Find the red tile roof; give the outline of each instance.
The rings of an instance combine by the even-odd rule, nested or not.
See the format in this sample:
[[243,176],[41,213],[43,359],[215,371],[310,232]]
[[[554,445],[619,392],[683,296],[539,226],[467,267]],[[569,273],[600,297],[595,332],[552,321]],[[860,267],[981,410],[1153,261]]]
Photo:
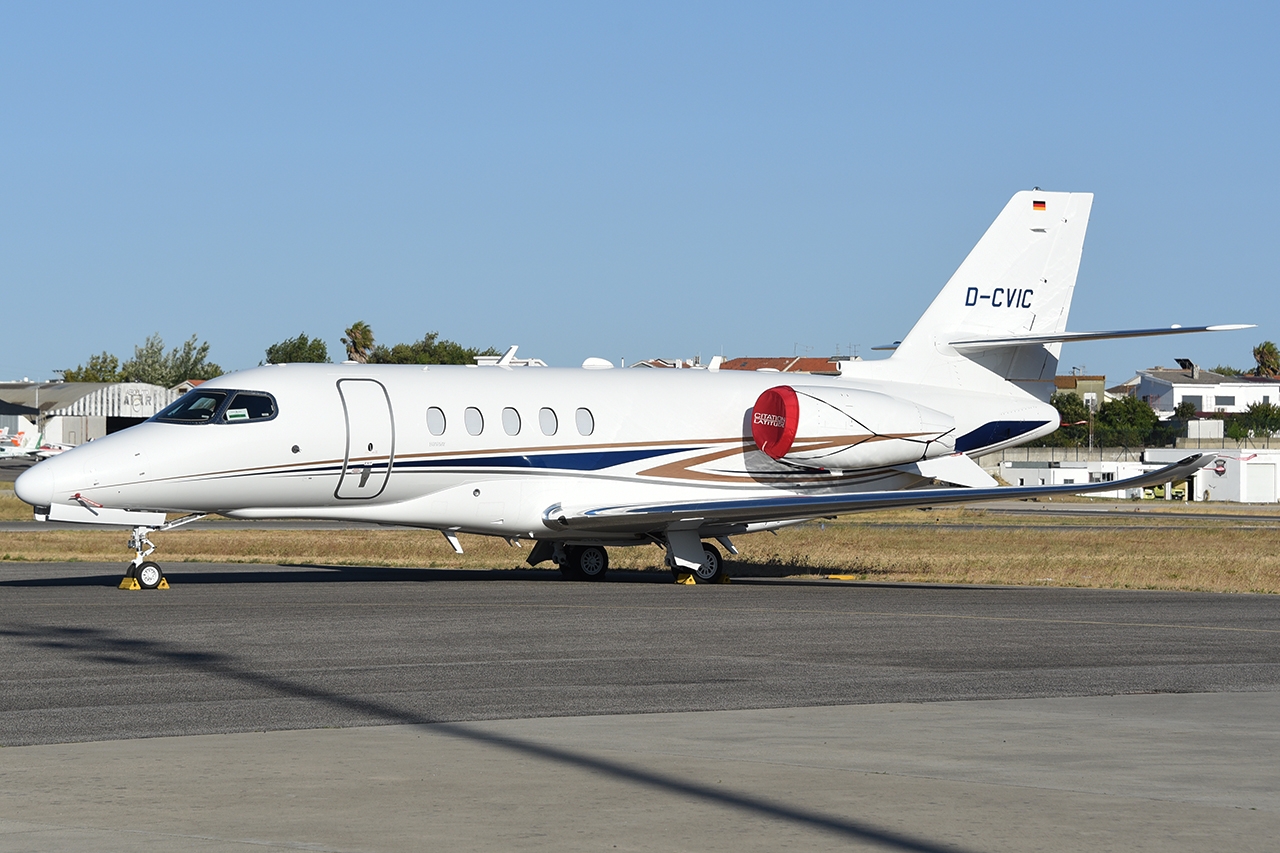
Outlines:
[[826,357],[791,357],[727,358],[720,367],[724,370],[741,370],[750,371],[769,369],[787,373],[815,373],[836,374],[839,370],[836,362]]

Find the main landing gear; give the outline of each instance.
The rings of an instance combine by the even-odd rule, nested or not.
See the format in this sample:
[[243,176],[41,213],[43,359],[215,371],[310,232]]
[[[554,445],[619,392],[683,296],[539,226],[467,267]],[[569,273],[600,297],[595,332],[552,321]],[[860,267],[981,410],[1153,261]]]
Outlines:
[[148,538],[151,533],[169,530],[204,518],[208,514],[198,513],[178,518],[156,527],[139,526],[134,528],[127,546],[134,549],[136,556],[128,565],[125,575],[118,586],[121,590],[170,589],[160,565],[147,559],[157,548]]
[[713,545],[709,543],[702,543],[703,559],[701,563],[690,571],[683,567],[674,564],[674,560],[668,559],[668,564],[677,583],[686,584],[728,583],[729,579],[724,570],[724,564],[720,551]]
[[563,578],[567,580],[592,581],[602,581],[608,572],[608,553],[604,547],[598,545],[576,546],[572,545],[566,546],[557,543],[552,559],[557,563]]
[[[677,583],[686,584],[729,583],[721,552],[712,544],[702,542],[695,532],[678,532],[668,534],[655,542],[665,546],[667,552],[665,561]],[[609,566],[608,552],[603,545],[570,545],[560,542],[551,543],[544,540],[535,545],[527,560],[533,566],[549,558],[556,563],[564,579],[576,581],[599,581],[605,579]],[[732,549],[725,536],[722,540]]]
[[[666,561],[677,583],[685,584],[700,583],[726,583],[730,580],[725,572],[723,560],[718,549],[709,543],[703,543],[695,531],[668,531],[665,537],[667,550]],[[727,537],[722,537],[720,541],[736,553]]]

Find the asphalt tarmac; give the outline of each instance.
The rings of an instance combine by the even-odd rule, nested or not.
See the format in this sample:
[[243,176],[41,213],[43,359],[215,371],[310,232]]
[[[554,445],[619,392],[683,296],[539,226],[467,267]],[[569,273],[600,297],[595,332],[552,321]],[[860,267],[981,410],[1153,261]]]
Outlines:
[[1153,692],[1280,690],[1280,597],[1025,588],[919,587],[741,581],[725,586],[681,588],[661,573],[617,573],[604,583],[567,583],[552,571],[447,571],[416,569],[175,564],[167,567],[171,590],[133,593],[111,589],[121,573],[116,564],[0,564],[0,659],[4,660],[0,742],[9,745],[127,737],[565,715],[633,713]]
[[927,850],[1272,849],[1280,821],[1280,597],[1032,588],[943,587],[765,580],[683,588],[652,574],[618,573],[602,584],[562,582],[556,573],[186,564],[169,566],[170,591],[119,592],[117,564],[0,564],[0,849],[238,849],[261,845],[330,850],[469,849],[876,849]]

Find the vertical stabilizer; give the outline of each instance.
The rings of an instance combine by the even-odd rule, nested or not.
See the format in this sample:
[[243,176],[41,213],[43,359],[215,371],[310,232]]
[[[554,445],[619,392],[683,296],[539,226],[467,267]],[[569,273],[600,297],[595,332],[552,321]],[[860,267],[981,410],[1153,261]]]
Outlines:
[[[954,341],[1057,333],[1065,330],[1093,198],[1091,193],[1064,193],[1033,190],[1015,194],[891,357],[896,364],[928,383],[978,387],[997,379],[1025,384],[1051,382],[1057,370],[1060,343],[1020,346],[960,353],[949,345]],[[1036,388],[1037,396],[1048,397],[1043,388]]]

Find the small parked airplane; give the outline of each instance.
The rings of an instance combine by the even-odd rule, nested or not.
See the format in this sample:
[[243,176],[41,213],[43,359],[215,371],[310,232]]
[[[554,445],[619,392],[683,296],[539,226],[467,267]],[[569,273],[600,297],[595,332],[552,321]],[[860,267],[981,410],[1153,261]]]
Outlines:
[[8,435],[7,428],[0,437],[0,459],[7,458],[24,458],[33,456],[40,446],[42,435],[34,435],[21,431],[12,436]]
[[[41,519],[131,526],[135,556],[122,585],[152,587],[165,583],[148,535],[214,513],[241,519],[301,518],[374,522],[440,530],[459,553],[458,531],[532,541],[531,564],[553,559],[570,578],[603,578],[608,566],[608,547],[657,543],[673,571],[705,582],[721,579],[722,561],[714,539],[736,554],[730,537],[855,511],[1110,490],[1184,479],[1214,458],[1202,453],[1144,476],[1102,484],[1000,488],[973,458],[1045,436],[1059,426],[1059,413],[1048,403],[1063,342],[1249,328],[1230,325],[1068,333],[1066,324],[1093,195],[1032,190],[1016,193],[890,358],[840,363],[838,377],[718,370],[618,370],[599,358],[572,369],[513,366],[514,350],[487,366],[270,365],[208,380],[145,423],[43,461],[18,477],[15,489]],[[165,512],[190,514],[166,523]]]
[[60,454],[72,449],[75,445],[47,441],[41,443],[33,450],[31,455],[41,460]]

